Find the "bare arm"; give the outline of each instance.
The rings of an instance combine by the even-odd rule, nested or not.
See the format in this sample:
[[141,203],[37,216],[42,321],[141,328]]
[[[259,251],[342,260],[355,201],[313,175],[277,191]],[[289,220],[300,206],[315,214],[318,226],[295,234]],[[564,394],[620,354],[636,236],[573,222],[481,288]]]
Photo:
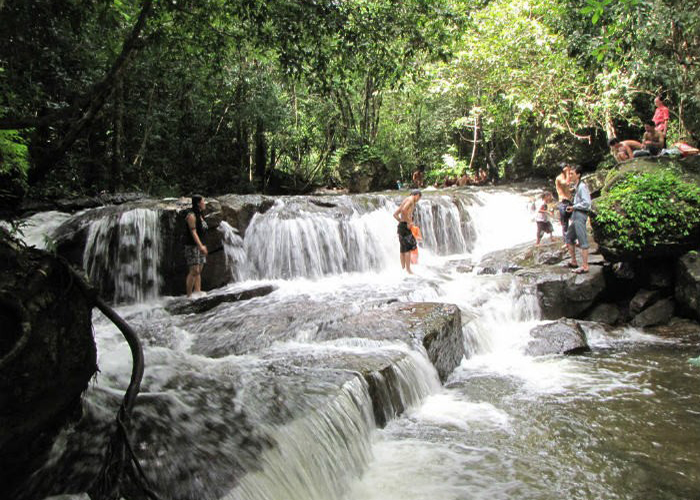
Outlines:
[[403,201],[399,207],[394,213],[393,215],[396,220],[400,222],[408,222],[409,227],[413,224],[412,217],[412,209],[411,200],[412,199],[408,198]]

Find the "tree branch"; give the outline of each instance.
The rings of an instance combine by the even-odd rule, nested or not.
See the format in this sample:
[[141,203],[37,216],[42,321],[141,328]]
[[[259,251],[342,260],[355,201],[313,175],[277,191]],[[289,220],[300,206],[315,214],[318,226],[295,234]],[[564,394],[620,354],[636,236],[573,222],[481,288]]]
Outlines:
[[43,157],[40,165],[35,168],[32,177],[32,181],[39,180],[47,174],[51,167],[61,160],[80,135],[92,122],[110,95],[115,84],[125,71],[130,60],[140,47],[139,38],[145,26],[152,9],[153,0],[144,0],[138,19],[124,43],[121,52],[103,79],[94,86],[90,94],[84,99],[81,106],[84,110],[79,118],[72,122],[67,132],[56,147],[48,151]]

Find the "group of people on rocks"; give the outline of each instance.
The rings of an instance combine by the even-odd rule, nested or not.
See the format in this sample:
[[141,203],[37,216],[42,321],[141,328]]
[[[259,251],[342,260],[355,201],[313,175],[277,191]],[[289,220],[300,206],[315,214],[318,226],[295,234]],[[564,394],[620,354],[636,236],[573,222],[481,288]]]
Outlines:
[[[611,138],[608,142],[613,157],[620,162],[631,159],[636,156],[656,156],[666,147],[666,138],[670,114],[669,109],[664,103],[661,97],[657,96],[654,101],[656,108],[653,118],[644,124],[644,133],[641,142],[636,140],[620,140],[615,137]],[[635,153],[639,151],[642,153]]]
[[[589,273],[589,247],[587,223],[592,201],[588,186],[581,180],[582,166],[573,166],[567,163],[561,163],[561,173],[555,178],[555,186],[557,193],[559,218],[564,246],[568,251],[570,259],[565,265],[577,274]],[[400,261],[402,269],[411,274],[411,252],[416,250],[417,244],[414,232],[413,212],[422,195],[420,189],[415,189],[401,203],[393,215],[398,223],[397,232],[400,248]],[[549,234],[552,240],[554,230],[549,216],[554,210],[549,208],[553,201],[553,194],[546,190],[541,193],[538,201],[535,205],[537,230],[536,237],[536,245],[539,246],[545,234]],[[577,246],[581,253],[581,264],[579,264],[576,252]]]
[[[485,169],[480,169],[471,176],[466,169],[464,169],[460,177],[447,175],[442,181],[438,180],[432,186],[436,188],[456,186],[461,187],[469,185],[480,185],[485,184],[488,180],[488,175]],[[417,189],[425,188],[425,166],[420,166],[412,175],[412,179],[413,187]]]
[[[578,166],[573,166],[563,162],[560,174],[555,178],[555,186],[558,197],[558,202],[557,206],[563,242],[569,253],[570,259],[566,264],[574,273],[583,274],[589,271],[588,259],[589,247],[587,228],[588,215],[591,208],[591,197],[590,192],[585,182],[581,181],[582,167]],[[536,212],[535,219],[537,227],[535,245],[539,246],[545,234],[549,234],[553,240],[553,227],[549,217],[555,209],[549,209],[554,197],[550,191],[546,190],[541,193],[535,207]],[[581,265],[579,266],[575,247],[581,248]]]

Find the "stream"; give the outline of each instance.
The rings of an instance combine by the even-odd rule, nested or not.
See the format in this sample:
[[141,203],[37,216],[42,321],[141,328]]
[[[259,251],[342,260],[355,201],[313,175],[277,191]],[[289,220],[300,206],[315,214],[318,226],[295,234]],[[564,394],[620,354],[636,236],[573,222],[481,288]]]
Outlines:
[[[226,303],[200,315],[171,315],[163,307],[174,299],[157,294],[159,279],[151,267],[147,286],[124,285],[128,273],[113,268],[116,294],[135,297],[132,304],[121,304],[117,309],[143,336],[147,369],[135,416],[136,452],[154,487],[167,498],[253,500],[400,500],[553,499],[700,500],[700,387],[697,369],[686,362],[699,351],[697,342],[658,337],[634,328],[594,329],[588,340],[592,351],[579,356],[525,356],[530,329],[542,322],[536,297],[510,274],[477,275],[479,259],[489,253],[535,240],[535,223],[527,202],[533,193],[512,188],[469,189],[455,203],[452,192],[426,192],[417,207],[417,219],[425,239],[412,277],[400,270],[393,197],[378,194],[371,205],[346,196],[338,202],[347,208],[347,219],[341,222],[307,206],[304,199],[280,199],[270,211],[255,216],[243,239],[222,223],[227,258],[236,262],[235,281],[217,293],[270,283],[277,288],[271,294],[242,302]],[[28,482],[26,499],[66,493],[80,498],[97,466],[105,438],[95,431],[107,429],[130,376],[131,356],[117,329],[96,311],[93,316],[100,372],[86,395],[86,419],[61,435],[47,464]],[[396,343],[347,338],[317,342],[317,331],[341,314],[362,315],[382,301],[443,302],[460,307],[466,357],[443,384],[424,352]],[[337,368],[340,359],[348,366],[394,363],[408,410],[376,428],[366,385],[349,370]],[[27,221],[24,238],[37,245],[67,218],[63,213],[40,214]],[[145,234],[158,219],[142,212],[128,218]],[[97,226],[86,252],[85,268],[100,255]],[[155,259],[139,254],[140,263]]]

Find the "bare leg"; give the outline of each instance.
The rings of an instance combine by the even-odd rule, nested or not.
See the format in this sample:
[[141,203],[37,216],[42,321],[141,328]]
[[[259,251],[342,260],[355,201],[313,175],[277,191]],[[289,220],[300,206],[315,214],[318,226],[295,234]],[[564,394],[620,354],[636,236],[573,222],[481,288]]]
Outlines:
[[408,252],[401,255],[403,256],[405,263],[405,267],[406,271],[410,274],[413,274],[411,270],[411,265],[410,252]]
[[194,292],[201,292],[201,273],[203,266],[201,265],[197,265],[199,266],[192,266],[195,268],[194,285]]
[[186,278],[186,291],[187,297],[191,297],[195,283],[196,276],[195,269],[199,266],[190,266],[189,271]]
[[[577,261],[575,251],[575,247],[573,244],[567,243],[567,247],[570,255],[570,261],[572,265],[577,266]],[[586,253],[586,257],[587,259],[587,255]]]
[[407,254],[401,253],[400,254],[400,261],[402,269],[405,269],[406,265],[405,264],[405,255]]
[[589,251],[588,249],[581,249],[582,257],[582,268],[586,271],[590,270],[589,269],[588,261]]

